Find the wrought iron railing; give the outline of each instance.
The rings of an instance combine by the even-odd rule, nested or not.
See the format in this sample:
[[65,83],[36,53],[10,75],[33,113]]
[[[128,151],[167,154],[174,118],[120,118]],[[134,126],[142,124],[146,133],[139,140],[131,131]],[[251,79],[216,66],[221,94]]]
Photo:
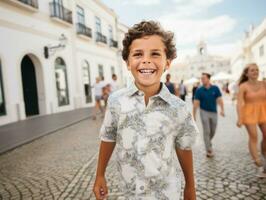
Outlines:
[[92,32],[91,28],[87,27],[83,24],[81,23],[77,23],[77,33],[83,35],[84,35],[88,37],[92,37]]
[[51,17],[55,17],[72,24],[72,11],[71,11],[67,9],[62,5],[56,2],[51,2],[50,5],[50,15]]
[[106,36],[105,36],[101,33],[100,32],[96,32],[96,40],[97,42],[101,42],[107,44],[107,40]]
[[17,0],[20,2],[28,5],[35,8],[38,8],[38,0]]
[[112,39],[110,39],[110,46],[116,48],[118,48],[118,42]]

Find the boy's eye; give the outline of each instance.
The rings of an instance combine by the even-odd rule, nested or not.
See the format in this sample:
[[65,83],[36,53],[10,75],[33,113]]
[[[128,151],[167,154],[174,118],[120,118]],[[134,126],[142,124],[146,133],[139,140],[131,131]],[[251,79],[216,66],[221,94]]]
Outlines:
[[153,52],[152,55],[155,56],[160,56],[160,53],[156,52]]
[[141,56],[141,53],[134,53],[133,56],[136,57]]

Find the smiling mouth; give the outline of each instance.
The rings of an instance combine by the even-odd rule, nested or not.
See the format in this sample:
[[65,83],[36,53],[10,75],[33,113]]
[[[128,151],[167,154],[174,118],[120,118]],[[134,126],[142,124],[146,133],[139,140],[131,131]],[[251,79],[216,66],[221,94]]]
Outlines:
[[157,70],[151,69],[142,69],[138,70],[141,74],[152,74]]

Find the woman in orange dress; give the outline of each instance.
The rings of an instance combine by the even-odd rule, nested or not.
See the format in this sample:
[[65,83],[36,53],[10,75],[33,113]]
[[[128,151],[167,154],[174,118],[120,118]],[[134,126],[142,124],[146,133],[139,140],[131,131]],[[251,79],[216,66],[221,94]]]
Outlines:
[[[262,163],[266,161],[266,109],[266,82],[258,80],[259,73],[259,69],[256,63],[251,63],[246,66],[239,80],[239,90],[237,100],[237,109],[238,117],[237,126],[241,128],[241,125],[245,125],[249,136],[249,151],[256,166],[261,167],[264,165],[264,170],[260,173],[262,173],[266,176],[266,164]],[[257,147],[258,138],[257,131],[257,125],[262,132],[263,138],[261,144],[261,148],[262,160],[260,157]]]

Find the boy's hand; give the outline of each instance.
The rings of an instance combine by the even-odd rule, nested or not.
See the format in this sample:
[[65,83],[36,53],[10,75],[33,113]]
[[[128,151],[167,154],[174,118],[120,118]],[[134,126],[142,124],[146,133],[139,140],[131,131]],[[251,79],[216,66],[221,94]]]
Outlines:
[[192,187],[185,186],[184,193],[184,200],[196,200],[196,194],[195,189],[196,188]]
[[104,177],[96,177],[96,179],[94,185],[93,191],[97,200],[102,200],[106,198],[108,193],[108,189],[106,183],[106,181]]

